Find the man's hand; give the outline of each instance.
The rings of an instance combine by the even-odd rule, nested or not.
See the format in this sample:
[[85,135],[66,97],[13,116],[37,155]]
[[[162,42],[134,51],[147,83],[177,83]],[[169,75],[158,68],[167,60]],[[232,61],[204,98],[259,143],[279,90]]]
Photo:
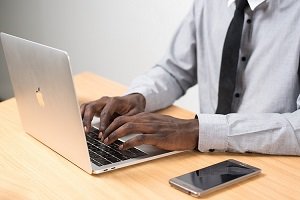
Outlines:
[[100,128],[99,126],[100,134],[100,138],[102,133],[116,117],[121,115],[126,116],[134,115],[144,111],[146,103],[143,95],[135,93],[121,97],[103,97],[100,99],[87,103],[81,105],[80,109],[83,120],[83,124],[86,132],[89,132],[91,127],[91,122],[94,116],[100,117]]
[[159,148],[167,150],[192,150],[196,148],[198,143],[199,123],[197,119],[185,120],[176,118],[169,116],[151,113],[140,113],[133,116],[120,116],[114,119],[114,120],[108,127],[105,131],[102,137],[103,143],[109,144],[113,142],[119,138],[132,133],[141,133],[141,134],[123,143],[120,147],[120,149],[126,149],[144,144],[148,144],[156,146]]

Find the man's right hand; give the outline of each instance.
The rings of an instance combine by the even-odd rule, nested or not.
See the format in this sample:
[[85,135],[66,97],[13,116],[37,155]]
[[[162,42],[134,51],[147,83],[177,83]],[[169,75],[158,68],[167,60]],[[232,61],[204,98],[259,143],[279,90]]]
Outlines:
[[110,124],[116,117],[122,115],[129,116],[137,114],[141,112],[144,112],[146,103],[144,96],[135,92],[134,94],[130,94],[125,96],[119,97],[103,97],[97,100],[82,104],[80,107],[82,119],[83,119],[83,123],[86,132],[89,132],[91,127],[91,123],[94,116],[100,117],[100,125],[99,130],[100,132],[99,137],[102,137],[102,133]]

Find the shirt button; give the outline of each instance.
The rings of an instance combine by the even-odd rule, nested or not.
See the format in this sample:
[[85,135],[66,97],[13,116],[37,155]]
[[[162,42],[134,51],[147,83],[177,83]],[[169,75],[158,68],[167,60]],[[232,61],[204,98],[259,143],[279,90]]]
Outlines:
[[251,19],[247,19],[246,23],[247,22],[249,24],[253,23],[252,22],[252,20]]
[[235,96],[237,98],[241,97],[240,96],[240,93],[235,93],[234,97]]

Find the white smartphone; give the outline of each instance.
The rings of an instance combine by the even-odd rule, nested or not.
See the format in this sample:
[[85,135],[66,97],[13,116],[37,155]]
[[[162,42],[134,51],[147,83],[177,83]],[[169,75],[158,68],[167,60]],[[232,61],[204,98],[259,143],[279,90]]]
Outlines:
[[169,182],[172,186],[179,190],[196,197],[202,196],[210,192],[217,190],[246,179],[259,174],[261,171],[261,169],[257,168],[241,162],[231,159],[191,172],[171,179],[170,178]]

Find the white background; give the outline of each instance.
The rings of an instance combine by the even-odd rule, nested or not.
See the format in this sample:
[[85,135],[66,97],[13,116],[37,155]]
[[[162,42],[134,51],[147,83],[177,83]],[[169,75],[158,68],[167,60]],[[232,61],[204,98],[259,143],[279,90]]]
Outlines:
[[[151,67],[162,57],[168,46],[175,30],[179,25],[191,6],[192,0],[74,0],[0,0],[0,31],[11,34],[67,51],[71,58],[72,69],[74,74],[84,71],[90,71],[128,86],[133,78],[144,72]],[[188,91],[186,96],[175,103],[196,113],[198,108],[198,95],[195,87]],[[0,99],[6,98],[12,95],[8,83],[6,70],[3,65],[3,58],[0,54]]]

